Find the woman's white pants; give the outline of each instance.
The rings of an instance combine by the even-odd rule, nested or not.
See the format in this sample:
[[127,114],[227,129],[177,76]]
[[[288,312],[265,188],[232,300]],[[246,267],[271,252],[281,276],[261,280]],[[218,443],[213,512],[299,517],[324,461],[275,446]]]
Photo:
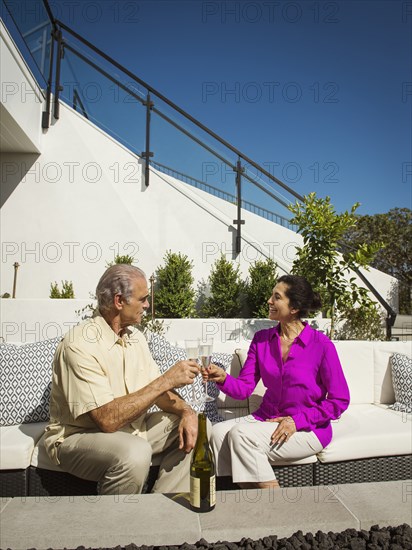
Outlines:
[[262,482],[273,481],[276,477],[271,465],[276,463],[301,459],[314,455],[321,451],[323,447],[314,433],[301,431],[294,433],[286,443],[271,445],[271,436],[277,427],[277,423],[256,420],[251,414],[243,417],[222,422],[215,424],[212,429],[211,442],[215,457],[218,476],[232,476],[234,482]]

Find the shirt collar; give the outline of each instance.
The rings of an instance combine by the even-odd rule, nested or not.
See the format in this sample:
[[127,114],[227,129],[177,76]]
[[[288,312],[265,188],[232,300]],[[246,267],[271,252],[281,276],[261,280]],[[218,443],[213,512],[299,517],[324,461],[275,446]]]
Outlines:
[[123,332],[122,337],[116,334],[100,313],[96,311],[93,316],[93,322],[97,325],[99,333],[101,336],[101,338],[106,345],[108,350],[112,349],[114,345],[118,344],[124,346],[131,344],[131,336],[133,332],[130,327],[126,327]]
[[[310,341],[313,330],[310,326],[307,321],[302,321],[304,325],[304,327],[300,334],[297,336],[297,340],[298,340],[305,346],[307,346]],[[270,329],[271,333],[269,338],[272,339],[275,337],[280,338],[280,330],[281,326],[279,322],[273,329]]]

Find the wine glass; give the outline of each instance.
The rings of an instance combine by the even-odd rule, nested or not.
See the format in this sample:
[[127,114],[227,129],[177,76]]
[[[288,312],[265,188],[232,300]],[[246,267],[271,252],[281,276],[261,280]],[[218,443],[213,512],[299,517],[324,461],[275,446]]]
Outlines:
[[[198,362],[199,360],[199,339],[186,339],[184,342],[187,359],[192,360]],[[192,400],[190,404],[197,405],[201,404],[203,400],[196,400],[194,384],[192,384]]]
[[[213,347],[213,339],[208,339],[199,343],[199,356],[202,369],[207,369],[211,362],[212,353]],[[213,402],[214,398],[208,395],[207,386],[207,381],[205,381],[205,399],[204,397],[205,402]]]

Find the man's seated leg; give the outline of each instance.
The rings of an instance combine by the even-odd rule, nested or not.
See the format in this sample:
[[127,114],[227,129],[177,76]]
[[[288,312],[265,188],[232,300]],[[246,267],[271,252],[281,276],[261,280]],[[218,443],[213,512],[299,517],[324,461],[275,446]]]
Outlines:
[[123,432],[119,431],[114,433],[105,433],[101,432],[77,434],[72,435],[63,441],[59,448],[58,454],[61,466],[65,471],[81,478],[100,482],[100,494],[137,494],[141,493],[150,468],[152,453],[150,444],[145,439]]
[[146,417],[146,423],[148,439],[153,449],[153,454],[162,454],[158,477],[153,488],[152,492],[157,493],[169,493],[188,492],[190,489],[190,476],[189,478],[191,453],[188,454],[179,449],[179,434],[178,430],[180,418],[173,414],[167,413],[161,412],[150,413]]

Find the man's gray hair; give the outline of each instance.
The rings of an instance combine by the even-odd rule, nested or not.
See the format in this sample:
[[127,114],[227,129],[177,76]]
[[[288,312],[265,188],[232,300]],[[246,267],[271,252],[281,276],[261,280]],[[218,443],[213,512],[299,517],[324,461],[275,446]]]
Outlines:
[[135,278],[146,278],[145,273],[137,267],[126,264],[117,264],[108,268],[99,280],[96,290],[97,303],[99,311],[102,313],[110,311],[113,309],[113,299],[116,294],[121,294],[128,304],[132,291],[132,283]]

